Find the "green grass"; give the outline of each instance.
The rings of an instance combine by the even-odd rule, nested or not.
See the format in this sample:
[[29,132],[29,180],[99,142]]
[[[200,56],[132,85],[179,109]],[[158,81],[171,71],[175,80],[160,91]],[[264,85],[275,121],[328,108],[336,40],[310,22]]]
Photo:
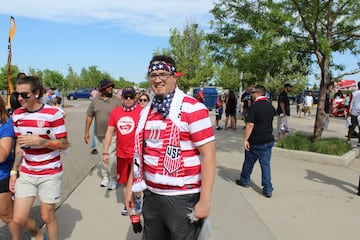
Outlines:
[[277,142],[276,146],[281,148],[295,150],[305,151],[340,156],[346,153],[352,149],[351,144],[347,143],[345,139],[342,139],[334,137],[327,138],[323,138],[315,142],[312,142],[312,136],[308,134],[300,132],[296,132],[288,135],[279,141]]

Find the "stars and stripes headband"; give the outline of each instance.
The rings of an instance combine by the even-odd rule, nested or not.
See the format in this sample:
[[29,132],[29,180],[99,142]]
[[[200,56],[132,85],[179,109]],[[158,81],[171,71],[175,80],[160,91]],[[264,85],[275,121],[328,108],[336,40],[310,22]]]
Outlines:
[[148,69],[148,73],[150,73],[156,70],[163,70],[171,72],[175,74],[176,74],[176,70],[175,66],[172,65],[164,62],[159,62],[157,63],[153,63],[149,65]]

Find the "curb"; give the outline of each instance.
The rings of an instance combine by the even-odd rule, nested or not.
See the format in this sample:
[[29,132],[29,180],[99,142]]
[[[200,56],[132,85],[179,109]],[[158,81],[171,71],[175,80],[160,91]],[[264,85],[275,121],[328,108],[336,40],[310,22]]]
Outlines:
[[272,153],[274,157],[278,157],[305,161],[317,163],[327,164],[337,166],[346,166],[350,163],[360,155],[360,149],[356,148],[354,148],[348,152],[341,156],[330,155],[303,151],[294,150],[290,150],[276,147],[274,145]]

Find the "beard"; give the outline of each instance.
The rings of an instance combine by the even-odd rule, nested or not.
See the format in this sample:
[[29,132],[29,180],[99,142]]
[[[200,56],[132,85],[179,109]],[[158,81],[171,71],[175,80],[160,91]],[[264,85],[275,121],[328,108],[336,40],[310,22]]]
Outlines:
[[158,94],[154,96],[157,100],[161,100],[164,99],[165,96],[162,94]]
[[106,97],[111,98],[113,94],[111,93],[113,92],[109,92],[105,90],[105,91],[102,92],[102,96],[103,95]]

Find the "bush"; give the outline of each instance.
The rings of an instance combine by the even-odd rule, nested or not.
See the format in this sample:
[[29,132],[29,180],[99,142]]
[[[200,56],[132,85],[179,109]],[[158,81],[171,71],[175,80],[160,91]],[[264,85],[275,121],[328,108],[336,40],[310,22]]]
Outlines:
[[351,144],[347,143],[346,140],[334,137],[321,139],[315,142],[312,141],[312,136],[306,133],[296,132],[297,133],[290,134],[285,137],[277,142],[276,146],[281,148],[295,150],[314,152],[318,153],[341,156],[351,150],[352,148]]

